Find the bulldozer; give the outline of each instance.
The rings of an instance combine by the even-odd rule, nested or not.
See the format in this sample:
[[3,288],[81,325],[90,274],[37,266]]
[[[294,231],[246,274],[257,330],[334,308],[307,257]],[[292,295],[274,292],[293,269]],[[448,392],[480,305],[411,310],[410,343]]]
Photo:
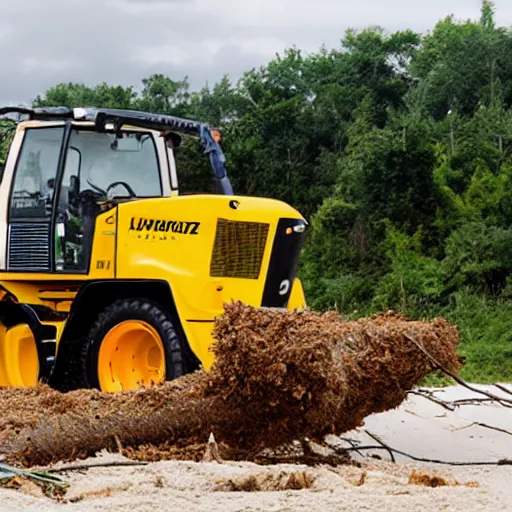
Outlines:
[[[5,163],[0,189],[0,387],[33,387],[43,382],[61,391],[93,387],[107,393],[127,390],[175,379],[203,367],[207,372],[215,360],[211,349],[215,319],[223,313],[223,305],[235,300],[256,307],[294,310],[306,307],[305,295],[297,273],[298,260],[307,227],[306,219],[293,207],[276,199],[236,195],[227,174],[221,132],[204,122],[167,115],[119,109],[51,107],[1,107],[0,117],[15,122],[15,131]],[[215,191],[187,194],[180,192],[180,173],[175,155],[185,136],[196,140],[212,168]]]

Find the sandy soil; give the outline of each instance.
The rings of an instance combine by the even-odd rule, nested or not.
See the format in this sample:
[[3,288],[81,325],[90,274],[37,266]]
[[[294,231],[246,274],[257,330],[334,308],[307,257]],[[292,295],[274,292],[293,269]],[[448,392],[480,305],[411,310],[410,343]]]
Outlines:
[[[44,512],[52,510],[95,511],[109,512],[130,510],[143,511],[165,510],[254,511],[281,511],[290,510],[319,511],[334,510],[345,511],[392,510],[397,512],[414,510],[433,511],[486,511],[511,510],[512,493],[508,482],[512,482],[512,467],[429,469],[427,473],[438,474],[462,483],[477,481],[480,487],[448,486],[432,488],[407,483],[414,466],[401,463],[397,465],[381,462],[364,464],[362,468],[347,467],[331,468],[326,466],[314,468],[285,465],[262,467],[248,463],[210,463],[160,462],[141,467],[92,469],[83,474],[71,473],[66,476],[71,485],[66,504],[58,504],[47,498],[30,496],[14,490],[0,490],[1,508],[5,511]],[[283,472],[287,474],[304,470],[313,481],[310,489],[273,491],[222,491],[216,489],[230,481],[253,475],[263,483],[265,474],[276,477]]]
[[[20,490],[0,489],[1,511],[122,511],[186,510],[231,511],[378,511],[512,511],[512,466],[452,466],[406,461],[405,457],[397,456],[397,463],[390,463],[387,451],[366,451],[367,458],[359,457],[363,467],[346,466],[334,468],[327,466],[311,468],[299,465],[260,466],[250,463],[225,463],[159,462],[142,466],[111,468],[94,468],[79,472],[75,471],[60,474],[71,484],[63,504],[41,495],[39,488],[25,487]],[[465,405],[449,411],[421,397],[413,395],[399,409],[368,418],[365,428],[389,445],[421,457],[472,462],[484,460],[512,459],[512,410],[495,404]],[[412,471],[432,476],[437,475],[444,477],[447,484],[434,488],[409,482]],[[337,442],[345,444],[348,438],[363,445],[376,444],[363,429],[343,435]],[[468,397],[467,392],[455,387],[436,393],[437,398],[457,400]],[[101,454],[95,459],[88,459],[92,464],[98,459],[119,460],[119,455]],[[498,427],[501,431],[473,424],[477,422]],[[372,454],[381,456],[383,461],[369,458]]]

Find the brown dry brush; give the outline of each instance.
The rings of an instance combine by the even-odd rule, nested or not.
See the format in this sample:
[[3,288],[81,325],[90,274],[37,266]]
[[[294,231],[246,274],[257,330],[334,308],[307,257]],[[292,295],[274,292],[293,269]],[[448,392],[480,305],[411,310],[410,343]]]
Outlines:
[[456,350],[459,340],[458,329],[441,318],[430,322],[413,322],[394,314],[387,314],[348,323],[335,313],[295,312],[256,309],[237,302],[225,306],[225,314],[217,319],[214,332],[216,361],[210,372],[200,371],[171,382],[131,392],[108,394],[88,390],[62,394],[44,387],[33,390],[1,390],[0,407],[8,412],[0,421],[0,429],[9,433],[1,449],[10,461],[31,465],[38,465],[90,456],[102,449],[115,450],[118,442],[130,452],[141,447],[182,446],[205,443],[212,431],[218,440],[232,448],[254,456],[264,448],[272,448],[306,437],[320,442],[327,434],[340,434],[362,425],[363,419],[370,414],[396,408],[406,397],[406,392],[432,370],[430,362],[417,345],[421,346],[443,366],[456,373],[461,367]]

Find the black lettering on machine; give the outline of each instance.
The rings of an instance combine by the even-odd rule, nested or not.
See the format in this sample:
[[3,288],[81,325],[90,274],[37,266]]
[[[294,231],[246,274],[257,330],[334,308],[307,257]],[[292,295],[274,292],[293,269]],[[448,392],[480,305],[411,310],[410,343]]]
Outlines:
[[175,221],[160,219],[152,219],[132,217],[130,221],[130,227],[129,231],[145,232],[166,233],[172,232],[172,233],[188,235],[198,235],[199,233],[200,222],[180,221]]

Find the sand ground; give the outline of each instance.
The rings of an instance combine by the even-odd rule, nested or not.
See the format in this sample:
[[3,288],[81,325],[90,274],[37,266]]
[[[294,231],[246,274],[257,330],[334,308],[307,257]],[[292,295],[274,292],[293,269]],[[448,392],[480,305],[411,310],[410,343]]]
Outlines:
[[[39,488],[27,487],[21,490],[0,489],[0,507],[2,511],[103,511],[208,511],[375,511],[512,511],[512,465],[451,466],[414,461],[396,454],[396,463],[390,462],[388,452],[381,450],[370,450],[353,456],[361,461],[362,467],[345,466],[341,467],[289,465],[260,466],[250,463],[227,462],[223,464],[164,461],[143,466],[111,468],[93,468],[80,472],[75,471],[61,474],[71,485],[62,504],[41,495]],[[348,446],[348,441],[362,445],[377,444],[365,430],[372,433],[391,446],[419,457],[465,462],[512,460],[512,410],[495,403],[464,404],[450,411],[420,396],[413,395],[398,409],[370,417],[363,428],[329,441]],[[414,484],[409,481],[412,471],[445,477],[447,485],[435,487]],[[450,401],[480,396],[455,386],[435,392],[436,397]],[[92,464],[99,459],[120,460],[120,455],[100,454],[96,459],[88,459]],[[486,387],[499,395],[497,388]],[[289,488],[304,486],[298,491]],[[380,456],[381,460],[373,459],[372,455]]]

